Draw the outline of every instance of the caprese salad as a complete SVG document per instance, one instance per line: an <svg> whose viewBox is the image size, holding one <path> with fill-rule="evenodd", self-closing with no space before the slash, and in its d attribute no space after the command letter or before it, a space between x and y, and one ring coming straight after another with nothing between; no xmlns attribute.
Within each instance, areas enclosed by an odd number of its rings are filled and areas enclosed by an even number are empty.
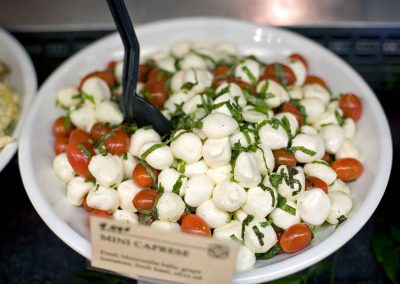
<svg viewBox="0 0 400 284"><path fill-rule="evenodd" d="M92 72L81 79L79 85L61 88L57 93L57 105L65 109L67 113L54 122L53 131L56 156L53 163L55 173L66 185L66 197L72 205L84 207L90 214L112 218L125 222L146 224L165 231L176 231L234 241L241 243L237 261L237 271L251 268L258 258L267 259L280 252L294 253L308 246L312 240L314 230L325 223L337 225L346 220L352 208L351 190L347 182L356 180L363 172L359 151L352 140L356 130L355 122L361 118L362 106L360 98L352 93L333 94L327 83L320 77L314 75L303 55L293 53L280 62L264 62L252 55L240 55L232 44L223 42L213 44L187 41L174 44L170 51L158 51L151 54L139 65L138 94L160 109L175 127L170 137L161 137L152 127L125 123L119 106L123 64L115 61L110 62L104 70Z"/></svg>

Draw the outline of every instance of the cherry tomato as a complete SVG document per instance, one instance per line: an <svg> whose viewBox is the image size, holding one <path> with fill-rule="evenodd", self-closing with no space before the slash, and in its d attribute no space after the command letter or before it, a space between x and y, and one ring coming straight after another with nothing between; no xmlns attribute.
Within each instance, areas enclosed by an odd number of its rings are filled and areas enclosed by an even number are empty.
<svg viewBox="0 0 400 284"><path fill-rule="evenodd" d="M273 150L273 152L275 160L275 167L277 168L281 165L285 165L289 167L295 167L297 163L297 161L293 153L290 152L284 149L279 149L277 150Z"/></svg>
<svg viewBox="0 0 400 284"><path fill-rule="evenodd" d="M330 166L332 167L337 174L340 179L344 181L350 181L355 180L363 174L364 167L362 163L356 159L352 158L343 158L333 162Z"/></svg>
<svg viewBox="0 0 400 284"><path fill-rule="evenodd" d="M146 170L142 165L138 164L134 169L132 174L132 178L136 184L137 185L143 187L149 187L153 185L155 181L154 181ZM159 173L159 171L151 167L150 168L157 177Z"/></svg>
<svg viewBox="0 0 400 284"><path fill-rule="evenodd" d="M239 86L242 90L247 89L249 90L251 94L255 95L257 94L256 89L255 87L250 84L245 82L238 79L235 79L234 82L235 83Z"/></svg>
<svg viewBox="0 0 400 284"><path fill-rule="evenodd" d="M92 127L91 132L90 134L94 141L100 141L102 137L108 133L111 129L109 124L107 123L96 122Z"/></svg>
<svg viewBox="0 0 400 284"><path fill-rule="evenodd" d="M275 64L268 64L265 68L263 73L262 76L273 79L279 83L285 86L289 85L293 85L296 81L296 77L295 74L291 68L283 64L277 63L273 63Z"/></svg>
<svg viewBox="0 0 400 284"><path fill-rule="evenodd" d="M106 211L98 209L94 209L89 212L88 211L89 215L87 221L87 225L90 229L90 216L96 216L104 218L112 218L111 214L110 214Z"/></svg>
<svg viewBox="0 0 400 284"><path fill-rule="evenodd" d="M87 194L83 199L83 200L82 204L84 208L87 212L90 212L96 209L93 208L91 207L87 204ZM105 212L104 210L103 212Z"/></svg>
<svg viewBox="0 0 400 284"><path fill-rule="evenodd" d="M200 217L194 214L190 214L185 216L182 218L181 227L181 232L197 235L206 236L210 237L211 235L211 231L209 225Z"/></svg>
<svg viewBox="0 0 400 284"><path fill-rule="evenodd" d="M350 118L356 121L360 119L362 112L362 104L360 98L356 95L352 93L345 93L347 94L342 94L339 99L339 106L342 110L343 112L343 116L346 118Z"/></svg>
<svg viewBox="0 0 400 284"><path fill-rule="evenodd" d="M110 88L114 86L115 84L115 79L111 72L105 71L95 71L86 75L81 81L79 86L79 90L81 90L84 83L87 80L94 77L97 77L105 81Z"/></svg>
<svg viewBox="0 0 400 284"><path fill-rule="evenodd" d="M151 189L143 189L136 194L132 202L135 208L141 210L149 210L153 209L154 206L157 198L159 196L159 192L157 190Z"/></svg>
<svg viewBox="0 0 400 284"><path fill-rule="evenodd" d="M223 77L225 74L226 76L229 70L229 67L224 65L222 65L217 67L216 68L213 73L214 75L214 77Z"/></svg>
<svg viewBox="0 0 400 284"><path fill-rule="evenodd" d="M308 71L308 69L309 68L307 60L301 55L297 53L294 53L290 55L289 58L290 59L298 60L302 62Z"/></svg>
<svg viewBox="0 0 400 284"><path fill-rule="evenodd" d="M81 129L79 129L77 128L72 131L69 137L69 143L91 143L91 138L90 134Z"/></svg>
<svg viewBox="0 0 400 284"><path fill-rule="evenodd" d="M309 75L308 77L307 75L304 85L311 84L318 84L323 87L327 90L329 91L329 88L325 81L321 78L317 76L311 75Z"/></svg>
<svg viewBox="0 0 400 284"><path fill-rule="evenodd" d="M150 67L146 64L140 64L138 70L138 82L145 82L147 80L147 76L150 70Z"/></svg>
<svg viewBox="0 0 400 284"><path fill-rule="evenodd" d="M293 103L289 102L286 102L282 104L281 108L281 112L288 112L294 115L296 118L300 126L303 124L303 116L301 112Z"/></svg>
<svg viewBox="0 0 400 284"><path fill-rule="evenodd" d="M145 85L144 87L145 95L144 94L145 99L155 106L159 108L163 107L168 97L168 91L163 82L159 81L148 81Z"/></svg>
<svg viewBox="0 0 400 284"><path fill-rule="evenodd" d="M66 151L66 148L69 142L69 141L68 137L62 136L57 136L55 139L54 148L56 155L58 155Z"/></svg>
<svg viewBox="0 0 400 284"><path fill-rule="evenodd" d="M328 186L325 182L318 178L313 176L306 176L305 182L306 190L308 190L314 187L316 187L321 189L326 193L328 193Z"/></svg>
<svg viewBox="0 0 400 284"><path fill-rule="evenodd" d="M83 142L84 143L70 143L66 146L66 152L68 160L75 172L80 176L84 178L90 178L91 176L88 167L91 158L95 153L91 144Z"/></svg>
<svg viewBox="0 0 400 284"><path fill-rule="evenodd" d="M283 251L289 253L294 253L299 251L303 249L309 245L311 241L313 235L311 231L308 226L302 223L300 223L291 226L285 230L280 239L280 245Z"/></svg>
<svg viewBox="0 0 400 284"><path fill-rule="evenodd" d="M130 138L123 130L119 129L115 130L113 130L110 136L105 142L105 146L108 152L115 155L122 155L126 152L128 151L130 144Z"/></svg>
<svg viewBox="0 0 400 284"><path fill-rule="evenodd" d="M52 131L54 136L56 137L59 136L63 136L67 137L71 132L74 128L74 127L70 121L66 117L62 116L62 117L57 118L53 125Z"/></svg>
<svg viewBox="0 0 400 284"><path fill-rule="evenodd" d="M115 66L116 68L117 62L113 60L111 61L107 64L106 70L110 72L114 72Z"/></svg>
<svg viewBox="0 0 400 284"><path fill-rule="evenodd" d="M147 82L154 81L164 82L167 81L169 79L169 75L168 72L158 68L153 68L148 74Z"/></svg>
<svg viewBox="0 0 400 284"><path fill-rule="evenodd" d="M149 214L144 214L143 212L139 212L137 213L139 222L142 224L142 223L149 226L150 225L155 221L158 220L152 216L147 215Z"/></svg>

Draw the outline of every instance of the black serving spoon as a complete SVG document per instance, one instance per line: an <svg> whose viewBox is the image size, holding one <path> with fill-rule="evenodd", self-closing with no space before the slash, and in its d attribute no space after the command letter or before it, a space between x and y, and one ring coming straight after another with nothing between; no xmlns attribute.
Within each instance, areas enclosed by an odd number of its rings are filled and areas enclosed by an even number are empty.
<svg viewBox="0 0 400 284"><path fill-rule="evenodd" d="M107 0L109 8L111 12L118 31L121 37L124 47L125 53L124 58L123 77L122 81L123 91L121 105L125 121L130 122L134 121L140 126L150 125L162 136L168 135L171 131L171 124L160 111L160 110L136 94L140 49L139 43L129 15L125 5L124 0Z"/></svg>

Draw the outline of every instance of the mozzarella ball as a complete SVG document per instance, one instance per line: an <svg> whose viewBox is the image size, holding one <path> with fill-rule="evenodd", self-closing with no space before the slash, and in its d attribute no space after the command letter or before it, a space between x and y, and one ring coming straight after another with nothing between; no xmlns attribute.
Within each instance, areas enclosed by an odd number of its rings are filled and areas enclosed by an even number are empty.
<svg viewBox="0 0 400 284"><path fill-rule="evenodd" d="M294 87L289 87L288 90L289 97L292 99L296 99L298 100L303 99L303 92L301 87L293 86Z"/></svg>
<svg viewBox="0 0 400 284"><path fill-rule="evenodd" d="M175 186L175 190L178 190L180 196L182 196L185 194L188 181L187 177L181 176L181 172L179 172L174 169L168 168L161 171L158 177L158 186L164 188L164 192L172 192Z"/></svg>
<svg viewBox="0 0 400 284"><path fill-rule="evenodd" d="M296 78L295 85L298 86L302 86L304 83L307 76L307 69L303 62L300 60L299 60L291 58L287 60L285 64L294 72Z"/></svg>
<svg viewBox="0 0 400 284"><path fill-rule="evenodd" d="M161 58L156 61L157 65L162 69L172 73L176 71L175 64L175 60L174 58L170 56L166 56L166 57Z"/></svg>
<svg viewBox="0 0 400 284"><path fill-rule="evenodd" d="M305 189L305 176L302 168L300 167L290 168L285 165L281 165L277 170L277 174L284 175L284 177L278 186L278 190L279 194L290 200L296 200L301 194ZM292 185L290 181L293 181Z"/></svg>
<svg viewBox="0 0 400 284"><path fill-rule="evenodd" d="M231 236L233 235L240 240L242 240L242 223L236 220L232 220L227 224L221 227L217 228L213 231L213 238L219 239L232 240Z"/></svg>
<svg viewBox="0 0 400 284"><path fill-rule="evenodd" d="M228 179L217 184L213 191L212 200L216 207L222 210L229 212L233 212L240 208L246 201L247 195L246 197L246 192L243 187L238 184L239 183L229 181Z"/></svg>
<svg viewBox="0 0 400 284"><path fill-rule="evenodd" d="M194 163L200 160L202 156L202 148L203 144L199 137L194 134L189 132L182 134L178 131L174 136L172 141L170 145L173 155L174 154L175 158L180 159L184 161L189 164Z"/></svg>
<svg viewBox="0 0 400 284"><path fill-rule="evenodd" d="M192 46L192 43L188 41L181 41L172 45L171 49L171 53L176 57L180 58L182 57L189 52Z"/></svg>
<svg viewBox="0 0 400 284"><path fill-rule="evenodd" d="M233 217L234 215L234 220L236 220L242 223L247 217L248 215L246 212L241 209L237 209L239 210L235 211Z"/></svg>
<svg viewBox="0 0 400 284"><path fill-rule="evenodd" d="M236 120L229 116L224 114L218 113L214 113L207 116L202 120L203 124L202 130L207 137L213 139L224 138L229 136L235 133L239 126Z"/></svg>
<svg viewBox="0 0 400 284"><path fill-rule="evenodd" d="M280 228L285 230L291 226L295 224L300 223L300 217L299 210L297 210L297 206L293 201L287 200L285 204L286 205L291 207L295 209L296 212L294 216L290 213L280 208L276 208L269 216L272 220L273 224Z"/></svg>
<svg viewBox="0 0 400 284"><path fill-rule="evenodd" d="M336 159L349 158L354 158L359 160L360 159L360 155L359 151L356 147L349 139L345 139L342 145L338 151L337 152L335 156Z"/></svg>
<svg viewBox="0 0 400 284"><path fill-rule="evenodd" d="M327 152L332 154L336 154L343 144L345 138L344 131L340 126L336 125L329 125L321 128L319 133L323 139L324 140L325 148Z"/></svg>
<svg viewBox="0 0 400 284"><path fill-rule="evenodd" d="M313 124L313 127L317 129L319 129L324 126L326 125L333 124L337 125L338 124L337 115L342 116L343 114L343 112L339 109L337 109L333 111L328 111L324 113L319 117L315 121Z"/></svg>
<svg viewBox="0 0 400 284"><path fill-rule="evenodd" d="M74 87L65 87L67 88L62 88L58 90L56 95L57 97L57 101L62 107L67 108L71 108L75 107L81 102L81 98L79 97L78 97L80 93L78 89Z"/></svg>
<svg viewBox="0 0 400 284"><path fill-rule="evenodd" d="M242 245L241 245L238 251L237 256L236 265L235 267L236 271L243 271L252 268L256 262L256 260L255 253L249 250L246 246Z"/></svg>
<svg viewBox="0 0 400 284"><path fill-rule="evenodd" d="M137 186L133 181L132 179L128 179L128 180L122 182L118 185L117 190L119 196L120 202L120 206L123 210L134 213L138 211L137 210L134 206L132 202L138 192L142 190L142 188Z"/></svg>
<svg viewBox="0 0 400 284"><path fill-rule="evenodd" d="M202 174L192 176L189 180L188 179L184 200L186 204L192 207L197 207L203 203L211 198L214 188L214 183L209 176Z"/></svg>
<svg viewBox="0 0 400 284"><path fill-rule="evenodd" d="M184 175L189 178L195 175L200 174L205 174L208 170L209 169L206 162L203 159L193 164L186 164L185 167Z"/></svg>
<svg viewBox="0 0 400 284"><path fill-rule="evenodd" d="M328 192L343 192L349 195L350 195L350 189L348 185L340 179L336 179L333 184L329 185L329 189Z"/></svg>
<svg viewBox="0 0 400 284"><path fill-rule="evenodd" d="M268 190L264 190L260 187L252 187L247 192L247 202L243 205L241 209L248 214L253 216L257 219L265 218L268 214L272 212L276 205L275 198L276 194L270 192L274 189Z"/></svg>
<svg viewBox="0 0 400 284"><path fill-rule="evenodd" d="M266 124L259 129L259 137L261 144L266 146L273 150L275 150L288 147L287 146L289 141L289 139L288 135L284 129L280 124L276 130L271 124Z"/></svg>
<svg viewBox="0 0 400 284"><path fill-rule="evenodd" d="M303 192L297 201L298 210L300 215L300 218L307 223L311 225L316 226L322 225L327 218L330 213L331 207L331 202L328 196L322 189L316 188L311 189Z"/></svg>
<svg viewBox="0 0 400 284"><path fill-rule="evenodd" d="M256 61L252 59L245 59L245 60L237 65L235 69L235 77L247 83L251 84L255 83L252 81L254 80L257 82L260 75L260 64Z"/></svg>
<svg viewBox="0 0 400 284"><path fill-rule="evenodd" d="M272 150L268 147L264 145L261 144L257 146L257 149L255 153L257 162L258 168L262 176L263 175L267 175L267 174L272 172L275 166L275 159Z"/></svg>
<svg viewBox="0 0 400 284"><path fill-rule="evenodd" d="M75 206L81 206L83 201L83 199L94 185L94 183L85 180L84 178L80 177L75 177L68 182L67 189L67 198L70 203Z"/></svg>
<svg viewBox="0 0 400 284"><path fill-rule="evenodd" d="M226 164L226 165L221 167L213 168L208 169L206 174L211 178L214 183L217 183L227 179L230 179L232 176L232 167L230 164Z"/></svg>
<svg viewBox="0 0 400 284"><path fill-rule="evenodd" d="M210 139L206 140L203 146L202 150L202 154L204 159L208 166L215 168L223 166L229 163L231 158L231 147L229 142L229 138L223 138L221 139Z"/></svg>
<svg viewBox="0 0 400 284"><path fill-rule="evenodd" d="M307 176L313 176L318 178L325 182L328 185L332 184L336 179L337 175L335 171L328 165L320 163L309 163L304 166L304 171Z"/></svg>
<svg viewBox="0 0 400 284"><path fill-rule="evenodd" d="M234 173L234 179L242 186L248 188L254 187L258 185L261 181L261 175L258 167L257 158L255 154L251 152L241 152L237 158L235 162Z"/></svg>
<svg viewBox="0 0 400 284"><path fill-rule="evenodd" d="M322 101L325 105L328 104L328 103L330 99L330 93L323 87L319 84L308 84L304 86L303 89L304 98L316 98Z"/></svg>
<svg viewBox="0 0 400 284"><path fill-rule="evenodd" d="M255 143L255 136L253 132L248 131L244 132L238 132L229 137L230 145L233 147L236 143L240 143L241 146L246 147L250 146L250 145Z"/></svg>
<svg viewBox="0 0 400 284"><path fill-rule="evenodd" d="M98 185L91 188L87 196L86 201L87 205L92 208L101 210L106 211L110 213L114 212L119 207L120 203L119 195L115 189L110 188L101 186L102 185Z"/></svg>
<svg viewBox="0 0 400 284"><path fill-rule="evenodd" d="M133 155L135 156L139 156L139 150L141 146L148 142L153 141L161 142L161 138L159 134L154 130L151 128L139 128L135 133L131 135L129 152Z"/></svg>
<svg viewBox="0 0 400 284"><path fill-rule="evenodd" d="M316 121L325 111L325 106L323 102L320 99L316 98L305 98L301 100L300 99L300 103L304 108L306 115L306 120L308 123L312 123Z"/></svg>
<svg viewBox="0 0 400 284"><path fill-rule="evenodd" d="M180 68L181 66L182 70L196 69L206 69L207 67L207 63L205 59L204 59L200 56L194 53L190 52L183 56L183 57L181 61L180 62Z"/></svg>
<svg viewBox="0 0 400 284"><path fill-rule="evenodd" d="M75 175L74 169L73 169L68 160L66 153L62 153L58 155L54 159L53 163L53 167L54 171L59 179L60 179L64 182L67 182L73 179Z"/></svg>
<svg viewBox="0 0 400 284"><path fill-rule="evenodd" d="M191 90L190 89L190 93L198 93L203 92L206 88L211 86L212 82L213 76L210 72L202 68L198 69L193 69L185 70L184 72L183 79L183 83L179 88L180 89L182 85L186 83L190 82L194 84ZM181 66L183 69L182 65Z"/></svg>
<svg viewBox="0 0 400 284"><path fill-rule="evenodd" d="M82 92L83 92L92 97L94 98L95 104L97 104L102 101L111 99L111 92L106 82L98 77L92 77L84 81L82 88Z"/></svg>
<svg viewBox="0 0 400 284"><path fill-rule="evenodd" d="M96 118L94 106L89 104L85 104L84 106L78 109L76 109L70 112L70 117L71 121L75 126L88 132L90 132L92 127L96 122Z"/></svg>
<svg viewBox="0 0 400 284"><path fill-rule="evenodd" d="M107 123L107 122L111 124L112 125L118 125L122 123L123 121L123 115L117 104L111 101L104 101L100 103L99 103L96 108L96 118L97 118L99 122Z"/></svg>
<svg viewBox="0 0 400 284"><path fill-rule="evenodd" d="M107 154L106 156L100 155L96 155L91 158L88 168L90 172L96 180L97 183L105 187L109 187L116 186L123 180L124 174L123 164L121 158L115 155Z"/></svg>
<svg viewBox="0 0 400 284"><path fill-rule="evenodd" d="M174 113L177 109L177 105L180 105L184 103L193 97L193 94L185 93L180 91L173 94L168 98L164 105L164 109L167 109L170 113Z"/></svg>
<svg viewBox="0 0 400 284"><path fill-rule="evenodd" d="M185 114L189 114L195 112L198 108L198 106L202 104L202 95L195 95L195 96L188 98L184 103L182 107L182 109Z"/></svg>
<svg viewBox="0 0 400 284"><path fill-rule="evenodd" d="M308 150L315 152L307 153L300 149L294 150L294 154L297 161L301 163L309 163L313 161L318 160L322 158L325 152L325 147L323 139L319 135L311 134L298 134L292 141L292 149L296 149L296 147L303 147Z"/></svg>
<svg viewBox="0 0 400 284"><path fill-rule="evenodd" d="M228 105L235 106L237 105L233 98L229 93L225 93L216 98L213 102L212 107L213 108L212 113L220 113L232 117L232 114L229 108L228 109Z"/></svg>
<svg viewBox="0 0 400 284"><path fill-rule="evenodd" d="M127 211L119 209L117 209L112 215L114 219L120 222L126 223L137 224L138 224L138 216L134 213Z"/></svg>
<svg viewBox="0 0 400 284"><path fill-rule="evenodd" d="M285 88L274 80L263 80L258 83L257 88L257 92L260 94L266 85L267 87L265 91L269 96L264 100L269 107L274 108L278 107L281 104L289 100L289 95Z"/></svg>
<svg viewBox="0 0 400 284"><path fill-rule="evenodd" d="M339 107L338 100L336 99L337 100L330 101L327 106L326 109L326 111L330 112L334 112L336 108L337 110Z"/></svg>
<svg viewBox="0 0 400 284"><path fill-rule="evenodd" d="M305 125L301 126L300 132L304 134L318 134L318 131L313 127L308 125Z"/></svg>
<svg viewBox="0 0 400 284"><path fill-rule="evenodd" d="M224 59L225 59L225 55L229 55L234 56L237 52L237 51L236 47L232 44L228 42L219 42L215 44L214 44L213 48L218 55Z"/></svg>
<svg viewBox="0 0 400 284"><path fill-rule="evenodd" d="M222 210L216 207L211 199L210 199L198 206L196 210L196 215L204 219L211 229L212 228L216 228L224 226L230 220L230 216L229 213Z"/></svg>
<svg viewBox="0 0 400 284"><path fill-rule="evenodd" d="M116 64L114 71L114 75L118 83L122 83L123 71L123 63L124 62L120 61Z"/></svg>
<svg viewBox="0 0 400 284"><path fill-rule="evenodd" d="M158 219L162 221L175 222L177 222L184 212L186 207L185 203L183 201L177 194L170 192L164 192L159 199L156 206L157 211L158 215Z"/></svg>
<svg viewBox="0 0 400 284"><path fill-rule="evenodd" d="M150 226L151 228L155 228L155 229L167 232L173 231L174 232L180 232L181 230L180 226L179 224L175 222L170 222L157 220L153 222L152 223Z"/></svg>
<svg viewBox="0 0 400 284"><path fill-rule="evenodd" d="M274 116L283 123L285 122L288 123L288 126L290 130L290 133L292 137L295 136L298 130L299 126L298 122L295 116L292 114L288 112L283 112L278 114Z"/></svg>
<svg viewBox="0 0 400 284"><path fill-rule="evenodd" d="M264 226L261 222L265 222L265 218L264 220L254 220L248 224L245 228L244 237L244 243L247 248L251 251L255 253L262 253L266 252L274 246L278 241L275 231L271 225ZM256 230L260 232L261 239L256 231Z"/></svg>
<svg viewBox="0 0 400 284"><path fill-rule="evenodd" d="M247 102L247 101L244 96L243 93L242 89L235 83L228 83L226 82L222 84L216 89L216 95L224 90L227 90L227 94L235 101L237 101L239 106L242 107L246 106Z"/></svg>
<svg viewBox="0 0 400 284"><path fill-rule="evenodd" d="M181 71L176 72L173 76L171 80L171 88L173 92L177 92L181 90L181 87L184 83L183 79L184 81L185 71L183 70L179 70ZM171 95L170 98L172 97Z"/></svg>
<svg viewBox="0 0 400 284"><path fill-rule="evenodd" d="M335 191L337 192L329 192L328 195L331 202L331 209L328 217L327 220L330 224L336 224L339 222L339 218L342 217L347 217L350 212L352 208L353 204L351 197L347 194L343 192Z"/></svg>
<svg viewBox="0 0 400 284"><path fill-rule="evenodd" d="M243 120L250 123L260 123L265 120L273 117L273 111L271 110L270 109L268 114L265 114L254 109L256 108L252 107L254 106L248 105L247 106L243 108L242 113Z"/></svg>
<svg viewBox="0 0 400 284"><path fill-rule="evenodd" d="M145 161L152 167L156 169L161 170L165 169L171 166L174 160L174 158L170 147L166 145L165 145L158 148L157 148L145 157ZM140 147L139 152L140 156L150 148L155 145L161 143L152 141L144 144Z"/></svg>
<svg viewBox="0 0 400 284"><path fill-rule="evenodd" d="M343 127L345 138L349 139L353 138L356 130L355 124L354 120L350 118L346 118L344 121Z"/></svg>
<svg viewBox="0 0 400 284"><path fill-rule="evenodd" d="M124 172L124 177L125 179L133 177L132 176L133 171L137 164L137 162L136 160L132 154L128 152L125 153L122 160Z"/></svg>

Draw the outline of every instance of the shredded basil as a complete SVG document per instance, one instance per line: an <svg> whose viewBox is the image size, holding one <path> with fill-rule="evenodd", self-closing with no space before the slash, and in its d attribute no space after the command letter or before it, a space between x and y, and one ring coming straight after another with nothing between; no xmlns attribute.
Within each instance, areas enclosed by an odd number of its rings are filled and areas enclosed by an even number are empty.
<svg viewBox="0 0 400 284"><path fill-rule="evenodd" d="M252 85L256 85L257 84L257 80L254 75L249 69L247 66L243 66L242 69L243 72L245 72L252 84Z"/></svg>
<svg viewBox="0 0 400 284"><path fill-rule="evenodd" d="M71 125L70 113L67 113L67 114L64 120L64 127L68 129L72 126Z"/></svg>
<svg viewBox="0 0 400 284"><path fill-rule="evenodd" d="M263 99L257 97L251 94L249 90L245 89L243 90L243 94L246 100L249 104L253 105L255 110L268 116L270 109Z"/></svg>
<svg viewBox="0 0 400 284"><path fill-rule="evenodd" d="M190 91L194 86L198 85L198 81L194 82L196 83L191 82L187 82L185 83L181 86L181 90L185 90Z"/></svg>
<svg viewBox="0 0 400 284"><path fill-rule="evenodd" d="M271 184L274 188L278 188L278 187L281 182L283 178L280 174L272 174L269 176L269 180Z"/></svg>
<svg viewBox="0 0 400 284"><path fill-rule="evenodd" d="M347 219L348 218L343 215L341 215L341 216L337 218L338 222L338 223L335 227L335 229L339 227L343 222L347 220Z"/></svg>
<svg viewBox="0 0 400 284"><path fill-rule="evenodd" d="M205 60L207 60L214 64L216 63L214 59L210 56L199 52L193 49L190 51L195 54Z"/></svg>
<svg viewBox="0 0 400 284"><path fill-rule="evenodd" d="M337 122L339 126L343 126L344 124L344 120L343 118L337 109L335 111L335 115Z"/></svg>
<svg viewBox="0 0 400 284"><path fill-rule="evenodd" d="M222 89L217 93L216 92L216 97L218 97L226 93L229 93L230 91L230 85L228 85Z"/></svg>
<svg viewBox="0 0 400 284"><path fill-rule="evenodd" d="M229 236L231 237L230 238L234 241L241 243L243 242L234 234L233 234Z"/></svg>
<svg viewBox="0 0 400 284"><path fill-rule="evenodd" d="M326 161L321 160L317 160L310 163L315 164L321 164L326 166L330 166L329 165Z"/></svg>
<svg viewBox="0 0 400 284"><path fill-rule="evenodd" d="M162 147L166 145L163 143L158 143L160 144L155 144L147 149L141 156L142 159L144 159L150 154L157 149L161 148Z"/></svg>
<svg viewBox="0 0 400 284"><path fill-rule="evenodd" d="M128 155L126 151L123 155L123 159L125 160L128 160Z"/></svg>
<svg viewBox="0 0 400 284"><path fill-rule="evenodd" d="M270 259L281 251L281 250L280 246L276 245L267 252L262 254L257 254L257 258L261 258L265 260L266 260Z"/></svg>
<svg viewBox="0 0 400 284"><path fill-rule="evenodd" d="M151 101L152 99L152 95L149 91L145 90L143 90L142 95L147 101Z"/></svg>
<svg viewBox="0 0 400 284"><path fill-rule="evenodd" d="M244 236L245 227L249 225L249 224L254 218L255 217L251 215L247 215L247 217L243 220L242 225L242 238L243 240Z"/></svg>
<svg viewBox="0 0 400 284"><path fill-rule="evenodd" d="M260 222L260 226L264 228L265 228L272 224L272 220L266 220L268 221Z"/></svg>
<svg viewBox="0 0 400 284"><path fill-rule="evenodd" d="M92 156L91 152L87 149L86 148L83 144L79 143L78 145L77 143L77 147L82 151L86 158L90 159Z"/></svg>
<svg viewBox="0 0 400 284"><path fill-rule="evenodd" d="M291 128L290 123L287 118L288 117L284 116L281 121L281 124L283 128L286 132L289 138L292 138Z"/></svg>
<svg viewBox="0 0 400 284"><path fill-rule="evenodd" d="M296 147L292 147L291 150L294 151L301 151L306 154L310 156L314 156L316 153L315 151L308 149L302 146L298 146Z"/></svg>
<svg viewBox="0 0 400 284"><path fill-rule="evenodd" d="M183 182L183 178L186 176L180 175L178 179L173 186L172 191L174 193L178 195L179 195L180 191L180 187L181 189Z"/></svg>
<svg viewBox="0 0 400 284"><path fill-rule="evenodd" d="M95 104L95 101L93 96L86 93L85 92L81 92L81 97L86 100L88 100L94 104Z"/></svg>
<svg viewBox="0 0 400 284"><path fill-rule="evenodd" d="M264 234L262 232L261 233L259 229L255 224L252 228L257 237L260 244L262 247L264 244L264 240L263 242Z"/></svg>
<svg viewBox="0 0 400 284"><path fill-rule="evenodd" d="M276 73L278 78L282 85L283 84L285 86L289 85L288 84L281 64L277 63L274 64L275 73Z"/></svg>
<svg viewBox="0 0 400 284"><path fill-rule="evenodd" d="M146 171L149 175L153 181L153 183L156 183L157 179L157 177L152 170L148 164L143 160L137 157L135 157L136 161L145 168Z"/></svg>
<svg viewBox="0 0 400 284"><path fill-rule="evenodd" d="M182 175L185 171L186 166L186 162L182 160L178 160L177 168L178 172L182 173Z"/></svg>
<svg viewBox="0 0 400 284"><path fill-rule="evenodd" d="M278 195L278 202L277 207L281 209L294 216L296 215L296 208L292 207L289 205L287 205L287 202L286 198L279 194Z"/></svg>

